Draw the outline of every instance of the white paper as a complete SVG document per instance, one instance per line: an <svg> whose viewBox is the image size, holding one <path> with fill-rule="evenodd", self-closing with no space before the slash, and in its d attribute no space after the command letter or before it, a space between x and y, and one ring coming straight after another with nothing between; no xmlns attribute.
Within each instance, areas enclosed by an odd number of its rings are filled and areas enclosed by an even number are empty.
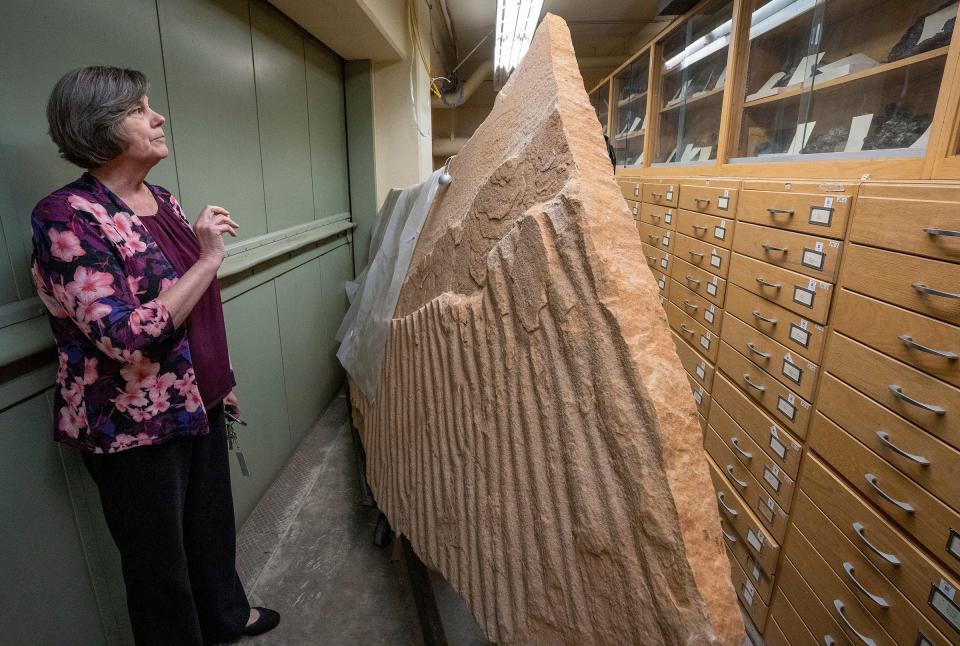
<svg viewBox="0 0 960 646"><path fill-rule="evenodd" d="M779 92L780 88L772 87L786 75L784 72L776 72L755 92L745 97L746 102L766 97L775 95Z"/></svg>
<svg viewBox="0 0 960 646"><path fill-rule="evenodd" d="M726 66L717 79L714 85L714 89L718 89L722 87L725 81L726 73Z"/></svg>
<svg viewBox="0 0 960 646"><path fill-rule="evenodd" d="M709 161L712 150L712 146L707 146L699 148L699 161Z"/></svg>
<svg viewBox="0 0 960 646"><path fill-rule="evenodd" d="M811 77L815 67L825 55L825 52L818 53L804 56L788 82L786 87L802 83Z"/></svg>
<svg viewBox="0 0 960 646"><path fill-rule="evenodd" d="M932 123L924 132L910 147L912 149L925 149L929 142L931 131Z"/></svg>
<svg viewBox="0 0 960 646"><path fill-rule="evenodd" d="M877 66L878 62L862 53L856 53L833 62L821 66L817 68L817 73L813 78L814 84L824 82Z"/></svg>
<svg viewBox="0 0 960 646"><path fill-rule="evenodd" d="M855 116L852 118L847 141L843 152L857 152L862 150L864 140L868 133L873 119L873 113Z"/></svg>
<svg viewBox="0 0 960 646"><path fill-rule="evenodd" d="M799 154L802 149L806 144L810 137L817 121L811 121L798 124L794 137L787 151L787 154Z"/></svg>
<svg viewBox="0 0 960 646"><path fill-rule="evenodd" d="M699 149L692 144L688 143L685 148L681 156L680 161L685 162L693 160L696 154Z"/></svg>
<svg viewBox="0 0 960 646"><path fill-rule="evenodd" d="M944 29L945 23L956 15L957 9L957 3L945 8L926 17L921 34L918 40L918 44L934 36Z"/></svg>

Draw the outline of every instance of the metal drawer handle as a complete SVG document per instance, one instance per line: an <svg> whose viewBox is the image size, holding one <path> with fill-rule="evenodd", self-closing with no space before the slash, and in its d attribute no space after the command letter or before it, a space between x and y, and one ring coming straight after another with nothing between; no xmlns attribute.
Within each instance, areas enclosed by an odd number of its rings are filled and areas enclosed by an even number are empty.
<svg viewBox="0 0 960 646"><path fill-rule="evenodd" d="M890 439L888 433L881 431L876 431L877 436L883 444L896 453L913 461L923 466L927 466L931 463L928 459L922 456L910 453L895 445Z"/></svg>
<svg viewBox="0 0 960 646"><path fill-rule="evenodd" d="M910 504L893 498L879 487L877 477L871 473L865 473L864 477L867 483L884 499L903 511L909 513L915 512L915 508Z"/></svg>
<svg viewBox="0 0 960 646"><path fill-rule="evenodd" d="M691 303L685 299L683 301L684 308L693 309L691 310L696 311L697 310L699 306Z"/></svg>
<svg viewBox="0 0 960 646"><path fill-rule="evenodd" d="M747 488L748 482L740 480L734 475L733 469L733 465L729 464L726 467L726 471L731 480L739 487L742 489Z"/></svg>
<svg viewBox="0 0 960 646"><path fill-rule="evenodd" d="M686 277L686 281L690 284L694 284L698 286L701 284L701 281L692 277L688 275Z"/></svg>
<svg viewBox="0 0 960 646"><path fill-rule="evenodd" d="M843 568L849 578L858 589L865 595L878 605L884 608L888 608L889 604L884 598L869 592L855 576L855 570L853 565L849 562L843 562Z"/></svg>
<svg viewBox="0 0 960 646"><path fill-rule="evenodd" d="M835 599L833 602L836 609L842 620L853 633L867 646L877 646L875 640L864 635L857 630L846 616L844 603L839 599Z"/></svg>
<svg viewBox="0 0 960 646"><path fill-rule="evenodd" d="M663 197L663 193L661 193L651 192L651 195L655 198L659 199L659 198Z"/></svg>
<svg viewBox="0 0 960 646"><path fill-rule="evenodd" d="M718 499L723 508L729 515L734 517L738 516L738 511L735 509L728 506L725 501L725 497L724 492L718 490L717 495Z"/></svg>
<svg viewBox="0 0 960 646"><path fill-rule="evenodd" d="M702 259L705 255L704 253L698 252L691 250L687 252L690 253L688 254L699 259Z"/></svg>
<svg viewBox="0 0 960 646"><path fill-rule="evenodd" d="M767 208L768 214L772 217L781 214L791 217L795 214L794 210L790 210L774 208Z"/></svg>
<svg viewBox="0 0 960 646"><path fill-rule="evenodd" d="M729 534L723 529L723 522L721 519L721 532L727 541L732 544L737 542L737 536Z"/></svg>
<svg viewBox="0 0 960 646"><path fill-rule="evenodd" d="M657 261L657 257L655 256L647 256L648 260L651 262L656 263Z"/></svg>
<svg viewBox="0 0 960 646"><path fill-rule="evenodd" d="M695 331L686 326L685 324L681 323L680 326L683 331L684 332L689 335L694 335Z"/></svg>
<svg viewBox="0 0 960 646"><path fill-rule="evenodd" d="M657 222L659 222L660 221L661 217L660 215L650 213L649 216Z"/></svg>
<svg viewBox="0 0 960 646"><path fill-rule="evenodd" d="M761 357L766 360L770 359L771 354L759 351L751 341L746 344L750 353L757 355Z"/></svg>
<svg viewBox="0 0 960 646"><path fill-rule="evenodd" d="M752 459L752 453L744 450L739 443L738 437L735 436L730 438L730 443L737 452L748 460Z"/></svg>
<svg viewBox="0 0 960 646"><path fill-rule="evenodd" d="M889 387L894 396L912 405L932 413L939 415L944 415L946 411L942 407L924 403L910 397L904 393L902 387L896 384L890 384Z"/></svg>
<svg viewBox="0 0 960 646"><path fill-rule="evenodd" d="M648 234L648 239L652 241L656 241L659 237L659 235L655 234Z"/></svg>
<svg viewBox="0 0 960 646"><path fill-rule="evenodd" d="M921 283L913 283L913 287L916 291L927 294L940 297L952 299L960 299L960 293L955 293L943 291L927 287Z"/></svg>
<svg viewBox="0 0 960 646"><path fill-rule="evenodd" d="M788 248L780 247L763 243L762 242L761 246L767 253L772 251L779 252L784 254L788 254Z"/></svg>
<svg viewBox="0 0 960 646"><path fill-rule="evenodd" d="M929 228L924 228L923 231L929 235L934 236L956 237L960 237L960 231L954 230L943 229Z"/></svg>
<svg viewBox="0 0 960 646"><path fill-rule="evenodd" d="M694 231L695 234L696 232L697 231L702 231L705 233L708 229L708 227L694 224L690 225Z"/></svg>
<svg viewBox="0 0 960 646"><path fill-rule="evenodd" d="M955 352L938 350L921 344L914 341L912 337L908 335L901 335L897 338L907 347L914 349L950 360L956 360L958 356Z"/></svg>
<svg viewBox="0 0 960 646"><path fill-rule="evenodd" d="M751 380L748 373L743 373L743 380L746 382L748 386L760 392L764 392L766 389L765 387L755 383Z"/></svg>
<svg viewBox="0 0 960 646"><path fill-rule="evenodd" d="M782 285L778 283L772 283L767 281L761 277L757 277L755 280L760 285L773 288L777 290L781 289Z"/></svg>
<svg viewBox="0 0 960 646"><path fill-rule="evenodd" d="M709 204L711 200L708 198L703 198L695 197L694 200L697 204Z"/></svg>
<svg viewBox="0 0 960 646"><path fill-rule="evenodd" d="M893 554L882 551L868 540L865 534L865 528L863 524L859 522L855 522L851 525L857 535L864 544L876 554L892 565L899 566L902 562Z"/></svg>
<svg viewBox="0 0 960 646"><path fill-rule="evenodd" d="M774 326L777 324L777 319L769 318L765 317L759 310L753 310L752 315L757 319L763 321L770 324Z"/></svg>

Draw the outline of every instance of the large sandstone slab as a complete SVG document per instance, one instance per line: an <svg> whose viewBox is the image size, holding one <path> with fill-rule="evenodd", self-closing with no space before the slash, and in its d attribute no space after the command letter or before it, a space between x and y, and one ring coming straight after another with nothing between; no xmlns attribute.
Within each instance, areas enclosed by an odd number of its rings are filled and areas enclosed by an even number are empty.
<svg viewBox="0 0 960 646"><path fill-rule="evenodd" d="M416 248L390 328L377 396L371 401L352 388L353 413L368 455L368 476L379 505L427 565L441 572L463 597L490 640L506 644L742 644L745 633L732 586L694 404L631 219L612 176L600 127L585 94L565 22L547 15L521 65L501 93L492 112L451 165L454 184L439 191Z"/></svg>

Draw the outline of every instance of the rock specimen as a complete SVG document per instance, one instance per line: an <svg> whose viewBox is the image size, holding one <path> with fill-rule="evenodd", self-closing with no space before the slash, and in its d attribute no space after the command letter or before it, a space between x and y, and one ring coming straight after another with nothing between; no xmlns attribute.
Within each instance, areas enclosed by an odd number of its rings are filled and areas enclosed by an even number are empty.
<svg viewBox="0 0 960 646"><path fill-rule="evenodd" d="M465 600L489 639L504 644L742 644L745 634L730 575L694 403L631 218L612 176L599 124L585 94L565 22L549 14L543 21L522 64L502 90L490 115L450 165L453 184L440 188L417 243L390 328L377 396L369 402L357 388L350 389L355 421L366 449L368 476L379 506L429 567L440 571Z"/></svg>

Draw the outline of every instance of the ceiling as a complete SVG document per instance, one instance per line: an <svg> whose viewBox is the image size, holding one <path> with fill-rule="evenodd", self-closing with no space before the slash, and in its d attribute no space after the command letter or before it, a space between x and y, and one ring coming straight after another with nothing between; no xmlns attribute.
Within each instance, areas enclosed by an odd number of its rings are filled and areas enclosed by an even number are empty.
<svg viewBox="0 0 960 646"><path fill-rule="evenodd" d="M565 19L570 27L574 47L579 58L601 56L622 55L624 59L635 51L637 41L651 37L662 29L669 18L656 16L660 4L658 0L545 0L543 13L553 13ZM461 59L469 53L483 37L495 28L496 0L433 0L445 3L454 30L458 55ZM458 73L462 78L470 73L482 60L492 60L494 50L493 35L491 35Z"/></svg>

